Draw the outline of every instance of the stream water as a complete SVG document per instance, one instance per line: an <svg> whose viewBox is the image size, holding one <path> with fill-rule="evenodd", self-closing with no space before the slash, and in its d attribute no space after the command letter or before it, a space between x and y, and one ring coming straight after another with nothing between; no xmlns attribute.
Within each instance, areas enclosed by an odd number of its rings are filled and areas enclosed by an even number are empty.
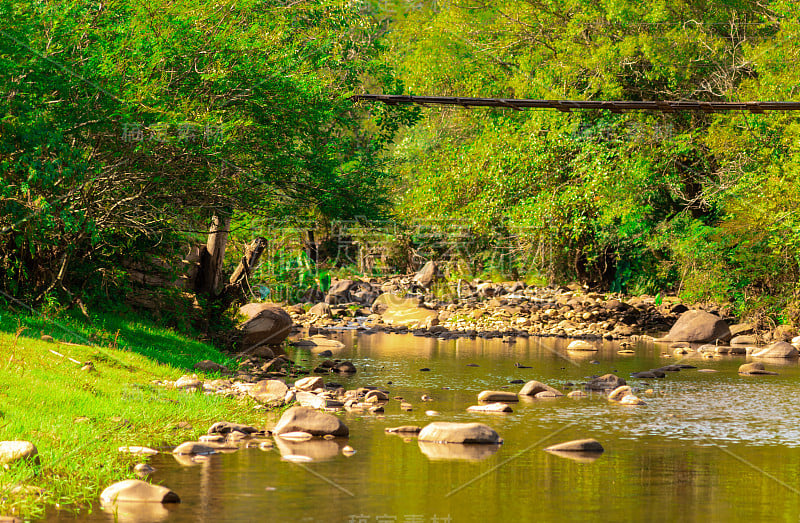
<svg viewBox="0 0 800 523"><path fill-rule="evenodd" d="M675 363L678 357L666 358L667 345L639 344L633 356L618 355L619 345L607 341L597 353L567 353L568 340L529 338L510 344L498 340L443 340L395 334L362 334L352 331L335 334L347 346L333 356L353 360L359 371L351 377L330 377L347 388L370 385L381 387L413 404L413 412L401 411L397 400L389 401L383 415L340 413L350 430L350 439L274 447L270 452L252 448L216 455L194 466L181 465L169 454L160 454L149 461L157 470L149 479L173 488L182 498L180 505L115 514L120 521L298 521L430 523L473 521L797 521L800 514L800 369L796 360L766 362L779 376L739 376L736 371L746 357L726 355L707 361L691 355L680 361L719 372L679 371L659 380L629 380L629 373ZM648 404L631 408L611 403L603 396L522 401L508 414L467 414L480 390L522 387L509 381L538 379L565 391L592 376L611 372L626 378ZM426 424L433 421L480 421L493 427L505 440L499 447L420 444L417 440L384 433L385 427ZM541 450L548 445L589 436L600 441L607 450L595 459L571 460ZM92 514L80 514L81 521L112 521L115 516L97 507ZM297 348L289 356L312 365L319 359L311 350ZM289 463L280 454L304 454L317 459L308 463ZM51 514L51 521L74 520L74 515ZM348 458L339 451L348 443L357 452ZM440 412L440 416L426 416L428 409ZM432 401L420 401L423 394L431 395Z"/></svg>

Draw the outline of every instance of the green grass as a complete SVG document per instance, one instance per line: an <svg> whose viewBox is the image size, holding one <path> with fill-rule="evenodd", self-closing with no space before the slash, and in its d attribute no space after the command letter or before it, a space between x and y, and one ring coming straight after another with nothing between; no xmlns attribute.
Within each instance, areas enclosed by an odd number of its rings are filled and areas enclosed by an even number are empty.
<svg viewBox="0 0 800 523"><path fill-rule="evenodd" d="M186 338L168 329L120 318L106 317L93 318L92 324L68 317L54 319L38 315L20 316L0 309L0 440L29 440L37 446L41 462L40 468L25 464L0 472L0 514L40 518L48 506L58 504L73 510L89 510L103 488L116 481L134 477L131 466L142 459L119 453L117 447L129 445L171 445L195 438L215 421L226 420L259 425L261 417L251 401L170 390L152 384L152 380L177 379L198 360L209 359L225 364L231 362L227 357L209 345ZM11 494L11 489L19 483L43 488L42 496ZM81 371L81 362L92 361L96 371ZM56 342L41 341L41 334L52 335ZM191 427L178 427L179 422L187 422Z"/></svg>

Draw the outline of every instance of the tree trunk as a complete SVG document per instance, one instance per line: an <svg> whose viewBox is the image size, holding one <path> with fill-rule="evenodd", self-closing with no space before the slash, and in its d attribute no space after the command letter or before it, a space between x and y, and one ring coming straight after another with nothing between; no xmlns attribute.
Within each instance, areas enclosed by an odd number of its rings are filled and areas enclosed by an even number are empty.
<svg viewBox="0 0 800 523"><path fill-rule="evenodd" d="M222 273L224 256L227 244L231 220L231 212L219 212L213 216L210 228L206 247L202 257L201 264L202 275L200 284L199 291L212 297L218 296L222 289Z"/></svg>

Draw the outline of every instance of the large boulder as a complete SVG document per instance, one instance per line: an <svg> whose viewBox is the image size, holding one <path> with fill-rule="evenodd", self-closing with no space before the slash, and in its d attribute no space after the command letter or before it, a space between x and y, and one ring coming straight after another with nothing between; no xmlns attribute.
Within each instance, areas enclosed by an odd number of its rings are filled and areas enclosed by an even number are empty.
<svg viewBox="0 0 800 523"><path fill-rule="evenodd" d="M242 341L244 348L264 344L278 344L284 341L289 334L293 324L292 320L288 313L279 306L271 303L250 303L240 307L239 312L247 319L238 327L243 335Z"/></svg>
<svg viewBox="0 0 800 523"><path fill-rule="evenodd" d="M178 495L170 489L163 486L151 484L141 480L126 480L113 484L105 489L101 494L101 500L106 503L128 502L147 503L179 503L180 499Z"/></svg>
<svg viewBox="0 0 800 523"><path fill-rule="evenodd" d="M469 443L492 444L502 443L502 440L496 431L487 425L478 423L433 422L424 427L418 436L419 441L424 441L444 443Z"/></svg>
<svg viewBox="0 0 800 523"><path fill-rule="evenodd" d="M328 294L325 300L328 303L337 304L350 302L351 300L350 292L355 282L349 279L335 280L328 291Z"/></svg>
<svg viewBox="0 0 800 523"><path fill-rule="evenodd" d="M752 356L758 358L797 358L799 353L797 349L792 345L784 341L778 341L765 348L759 350L752 353Z"/></svg>
<svg viewBox="0 0 800 523"><path fill-rule="evenodd" d="M273 430L273 434L279 434L297 431L307 432L315 436L324 436L329 434L335 436L341 436L345 437L349 435L349 429L339 418L331 414L320 412L312 408L302 406L289 408L282 416Z"/></svg>
<svg viewBox="0 0 800 523"><path fill-rule="evenodd" d="M732 335L729 327L720 317L702 310L690 310L682 314L665 338L670 341L680 341L701 343L718 341L727 342L731 339Z"/></svg>
<svg viewBox="0 0 800 523"><path fill-rule="evenodd" d="M616 389L621 386L626 385L626 381L624 379L612 374L607 374L590 380L585 386L586 390L597 391L608 391Z"/></svg>

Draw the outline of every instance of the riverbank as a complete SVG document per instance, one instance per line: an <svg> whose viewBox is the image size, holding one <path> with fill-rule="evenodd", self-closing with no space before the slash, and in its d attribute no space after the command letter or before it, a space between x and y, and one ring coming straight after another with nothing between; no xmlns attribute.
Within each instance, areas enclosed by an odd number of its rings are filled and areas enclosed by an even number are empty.
<svg viewBox="0 0 800 523"><path fill-rule="evenodd" d="M187 373L197 361L207 359L230 365L232 360L211 346L150 324L113 317L95 318L91 325L67 318L47 318L41 315L15 316L3 311L0 328L0 441L24 440L33 443L38 451L39 464L24 461L12 465L0 475L0 515L33 518L41 517L49 505L82 512L90 510L100 491L113 482L135 477L133 467L143 458L119 452L119 446L161 447L195 439L216 421L229 420L259 425L261 418L255 402L248 398L231 399L212 394L190 393L158 386L155 382L173 380Z"/></svg>

